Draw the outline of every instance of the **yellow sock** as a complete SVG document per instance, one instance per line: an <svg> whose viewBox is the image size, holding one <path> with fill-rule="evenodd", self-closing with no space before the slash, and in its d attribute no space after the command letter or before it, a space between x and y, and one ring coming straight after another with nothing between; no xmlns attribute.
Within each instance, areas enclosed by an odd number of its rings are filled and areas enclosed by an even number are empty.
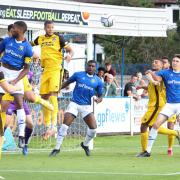
<svg viewBox="0 0 180 180"><path fill-rule="evenodd" d="M177 131L168 129L164 127L160 126L158 130L158 133L161 134L169 135L178 136L178 132Z"/></svg>
<svg viewBox="0 0 180 180"><path fill-rule="evenodd" d="M148 131L144 133L141 133L141 140L142 152L146 151L147 147L148 139Z"/></svg>
<svg viewBox="0 0 180 180"><path fill-rule="evenodd" d="M44 107L52 111L53 109L52 103L51 105L48 100L45 100L40 97L41 96L35 95L35 103L39 103L40 104Z"/></svg>
<svg viewBox="0 0 180 180"><path fill-rule="evenodd" d="M50 101L54 108L54 111L51 112L52 121L52 125L55 126L56 126L57 122L58 107L58 103L57 96L50 96Z"/></svg>
<svg viewBox="0 0 180 180"><path fill-rule="evenodd" d="M46 126L46 127L50 127L51 125L51 111L46 108L43 107L42 109L44 122Z"/></svg>
<svg viewBox="0 0 180 180"><path fill-rule="evenodd" d="M171 135L168 135L168 148L172 149L172 147L174 143L175 136Z"/></svg>
<svg viewBox="0 0 180 180"><path fill-rule="evenodd" d="M4 127L6 120L6 112L1 112L1 116L2 124L3 130L4 128Z"/></svg>

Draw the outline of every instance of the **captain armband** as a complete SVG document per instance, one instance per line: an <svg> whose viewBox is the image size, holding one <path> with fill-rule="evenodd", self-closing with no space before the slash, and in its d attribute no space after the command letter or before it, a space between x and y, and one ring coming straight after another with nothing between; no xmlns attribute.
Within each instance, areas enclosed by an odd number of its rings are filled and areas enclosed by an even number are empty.
<svg viewBox="0 0 180 180"><path fill-rule="evenodd" d="M30 57L25 57L25 62L26 64L30 64L32 60Z"/></svg>

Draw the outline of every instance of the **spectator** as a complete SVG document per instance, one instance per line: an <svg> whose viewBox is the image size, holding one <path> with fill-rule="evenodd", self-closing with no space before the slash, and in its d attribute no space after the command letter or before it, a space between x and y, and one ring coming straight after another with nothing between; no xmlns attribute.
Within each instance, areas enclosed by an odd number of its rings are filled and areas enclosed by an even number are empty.
<svg viewBox="0 0 180 180"><path fill-rule="evenodd" d="M103 82L104 82L104 78L105 72L106 71L104 67L100 67L99 66L97 75L102 81Z"/></svg>
<svg viewBox="0 0 180 180"><path fill-rule="evenodd" d="M112 74L107 74L106 77L106 82L104 84L104 88L105 92L104 93L104 97L108 97L106 96L111 97L112 97L117 95L116 86L113 81L114 78Z"/></svg>
<svg viewBox="0 0 180 180"><path fill-rule="evenodd" d="M135 83L136 88L137 90L137 94L143 97L147 97L148 93L147 90L143 89L144 88L140 88L138 87L142 87L146 86L146 84L144 80L141 78L143 77L141 72L137 72L136 75L138 79L137 80Z"/></svg>
<svg viewBox="0 0 180 180"><path fill-rule="evenodd" d="M138 96L137 93L137 92L135 84L136 83L138 79L136 75L132 75L130 81L131 82L128 82L125 86L124 92L124 96L132 97L136 100L139 100L140 98L139 94Z"/></svg>
<svg viewBox="0 0 180 180"><path fill-rule="evenodd" d="M111 63L107 62L108 63L105 63L106 70L105 75L105 82L106 80L106 75L107 73L113 75L114 79L114 82L117 87L119 87L119 86L116 79L116 72L112 67Z"/></svg>

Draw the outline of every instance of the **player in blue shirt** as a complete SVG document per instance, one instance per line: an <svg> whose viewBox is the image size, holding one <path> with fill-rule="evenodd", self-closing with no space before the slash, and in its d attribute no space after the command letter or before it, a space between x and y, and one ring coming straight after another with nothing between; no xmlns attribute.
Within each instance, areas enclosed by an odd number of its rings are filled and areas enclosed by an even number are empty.
<svg viewBox="0 0 180 180"><path fill-rule="evenodd" d="M5 79L12 84L16 84L21 87L22 87L22 91L16 91L16 92L12 94L17 105L17 116L19 128L19 147L23 148L25 144L24 141L25 119L25 113L23 107L23 93L24 95L22 78L28 73L29 69L29 63L31 62L31 58L33 54L32 48L31 46L24 36L24 34L27 30L27 26L25 22L21 21L18 21L13 24L12 35L12 37L8 37L1 41L0 46L0 53L4 53L1 59L2 65L0 69L4 74L5 75ZM2 110L1 115L2 122L4 123L6 119L6 112L10 101L4 100L1 103ZM0 89L0 99L2 99L2 95L4 94L4 90Z"/></svg>
<svg viewBox="0 0 180 180"><path fill-rule="evenodd" d="M95 137L96 133L97 124L93 113L93 108L91 104L92 97L94 96L98 97L95 100L96 103L100 103L102 100L103 88L103 84L101 80L95 73L96 67L96 63L94 60L90 60L89 62L88 60L86 71L74 73L62 86L61 89L65 88L67 86L71 83L76 82L75 88L74 88L73 92L73 96L64 116L64 121L60 129L58 134L57 141L55 149L51 152L49 156L55 156L60 152L60 148L64 138L67 134L67 131L69 127L74 120L77 116L78 112L81 113L84 120L88 127L87 134L85 138L84 142L81 143L81 146L84 150L87 156L90 156L89 144L91 140Z"/></svg>
<svg viewBox="0 0 180 180"><path fill-rule="evenodd" d="M156 121L153 125L150 132L149 136L148 143L147 151L145 151L143 156L140 157L150 157L151 150L154 142L157 137L158 132L158 128L170 117L175 114L177 114L177 118L180 113L180 55L175 55L175 56L172 61L172 69L162 70L155 74L151 71L148 71L152 76L154 80L159 81L159 82L164 81L164 82L166 89L166 96L167 102L160 113L159 114ZM180 133L178 130L176 136L180 144Z"/></svg>

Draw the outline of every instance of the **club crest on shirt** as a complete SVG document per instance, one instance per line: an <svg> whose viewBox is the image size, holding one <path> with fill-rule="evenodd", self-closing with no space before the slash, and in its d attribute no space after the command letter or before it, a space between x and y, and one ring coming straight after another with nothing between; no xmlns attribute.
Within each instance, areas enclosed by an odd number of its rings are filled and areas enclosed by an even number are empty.
<svg viewBox="0 0 180 180"><path fill-rule="evenodd" d="M52 41L56 41L56 37L54 37L53 36Z"/></svg>
<svg viewBox="0 0 180 180"><path fill-rule="evenodd" d="M95 83L95 79L92 79L91 82L94 83Z"/></svg>
<svg viewBox="0 0 180 180"><path fill-rule="evenodd" d="M19 46L18 50L23 51L24 50L24 46Z"/></svg>

